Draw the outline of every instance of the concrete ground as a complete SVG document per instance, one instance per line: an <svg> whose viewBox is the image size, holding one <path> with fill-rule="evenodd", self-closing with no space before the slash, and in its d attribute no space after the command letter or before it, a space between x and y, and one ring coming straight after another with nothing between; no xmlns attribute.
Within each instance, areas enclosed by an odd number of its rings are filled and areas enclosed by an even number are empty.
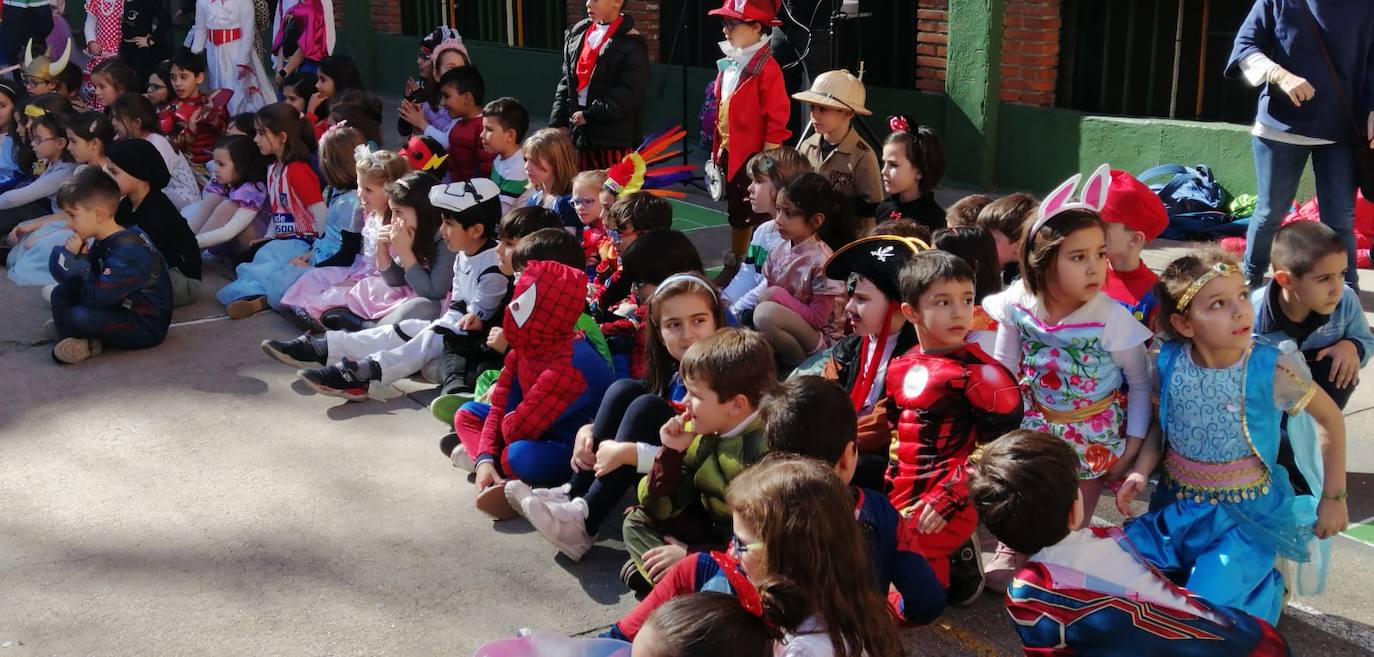
<svg viewBox="0 0 1374 657"><path fill-rule="evenodd" d="M178 310L167 343L144 352L110 352L74 368L54 365L40 328L48 311L36 289L0 284L0 454L0 657L119 655L466 655L482 643L526 627L576 634L600 632L634 605L615 576L624 557L617 537L604 538L579 564L560 557L521 520L495 524L472 509L472 488L435 448L445 429L425 409L432 393L407 381L402 397L356 404L312 394L295 380L293 371L263 356L258 341L295 335L293 327L272 312L233 322L212 298L227 273L212 266L202 302ZM1280 626L1298 655L1374 655L1374 546L1343 537L1335 540L1336 562L1328 595L1292 604ZM952 610L933 626L906 631L909 654L950 656L1015 654L1019 645L998 599L986 595L970 608ZM1374 519L1374 423L1374 386L1364 385L1347 408L1352 521ZM727 241L723 228L702 228L691 232L708 264L716 265ZM1168 260L1173 245L1157 245L1146 258L1156 268ZM1097 512L1105 521L1117 519L1108 499ZM1374 291L1374 272L1362 272L1363 288Z"/></svg>

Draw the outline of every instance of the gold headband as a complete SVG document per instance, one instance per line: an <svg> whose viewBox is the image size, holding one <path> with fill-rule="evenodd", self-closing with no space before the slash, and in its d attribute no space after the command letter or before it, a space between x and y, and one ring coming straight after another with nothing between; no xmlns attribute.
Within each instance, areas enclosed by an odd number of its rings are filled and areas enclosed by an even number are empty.
<svg viewBox="0 0 1374 657"><path fill-rule="evenodd" d="M1198 292L1209 282L1217 277L1242 274L1240 268L1234 264L1222 262L1214 265L1191 284L1180 297L1177 306L1178 312L1184 312Z"/></svg>

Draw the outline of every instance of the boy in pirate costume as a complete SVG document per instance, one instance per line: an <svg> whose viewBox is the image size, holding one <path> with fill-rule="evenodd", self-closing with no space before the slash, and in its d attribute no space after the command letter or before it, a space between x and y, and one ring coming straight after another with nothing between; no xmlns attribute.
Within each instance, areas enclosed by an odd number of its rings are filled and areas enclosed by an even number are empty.
<svg viewBox="0 0 1374 657"><path fill-rule="evenodd" d="M713 89L718 108L712 145L712 163L724 183L728 217L731 228L731 253L726 265L736 268L747 252L754 227L768 219L767 215L754 213L750 207L748 187L751 181L745 166L753 156L766 149L776 148L791 136L787 126L790 115L790 103L781 69L770 53L771 28L783 24L776 18L778 0L724 0L723 6L707 13L722 18L725 40L718 43L724 57L716 62L719 70Z"/></svg>

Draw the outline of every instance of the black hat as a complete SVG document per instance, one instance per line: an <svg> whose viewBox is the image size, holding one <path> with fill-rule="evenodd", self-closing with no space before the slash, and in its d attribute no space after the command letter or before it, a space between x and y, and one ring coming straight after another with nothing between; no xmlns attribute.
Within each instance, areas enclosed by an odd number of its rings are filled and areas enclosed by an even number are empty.
<svg viewBox="0 0 1374 657"><path fill-rule="evenodd" d="M137 179L148 182L153 189L162 190L170 182L171 176L161 155L151 143L142 138L129 138L116 140L110 144L106 154L107 158L120 169Z"/></svg>
<svg viewBox="0 0 1374 657"><path fill-rule="evenodd" d="M486 178L475 178L470 180L432 186L429 192L430 203L442 212L453 216L462 224L466 226L481 224L487 227L489 231L493 230L503 214L500 199L500 189L495 182Z"/></svg>
<svg viewBox="0 0 1374 657"><path fill-rule="evenodd" d="M832 254L823 267L825 276L834 280L845 281L852 288L851 276L858 274L868 279L890 299L900 299L900 272L904 264L916 253L929 250L929 246L921 240L890 235L880 235L853 241Z"/></svg>

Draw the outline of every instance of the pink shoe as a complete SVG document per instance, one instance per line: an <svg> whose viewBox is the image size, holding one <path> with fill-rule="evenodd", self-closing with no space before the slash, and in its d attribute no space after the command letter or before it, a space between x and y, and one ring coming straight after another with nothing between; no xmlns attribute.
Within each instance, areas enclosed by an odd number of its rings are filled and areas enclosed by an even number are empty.
<svg viewBox="0 0 1374 657"><path fill-rule="evenodd" d="M984 571L985 575L985 590L998 595L1004 594L1015 575L1025 564L1029 557L999 542L995 555L987 564Z"/></svg>

